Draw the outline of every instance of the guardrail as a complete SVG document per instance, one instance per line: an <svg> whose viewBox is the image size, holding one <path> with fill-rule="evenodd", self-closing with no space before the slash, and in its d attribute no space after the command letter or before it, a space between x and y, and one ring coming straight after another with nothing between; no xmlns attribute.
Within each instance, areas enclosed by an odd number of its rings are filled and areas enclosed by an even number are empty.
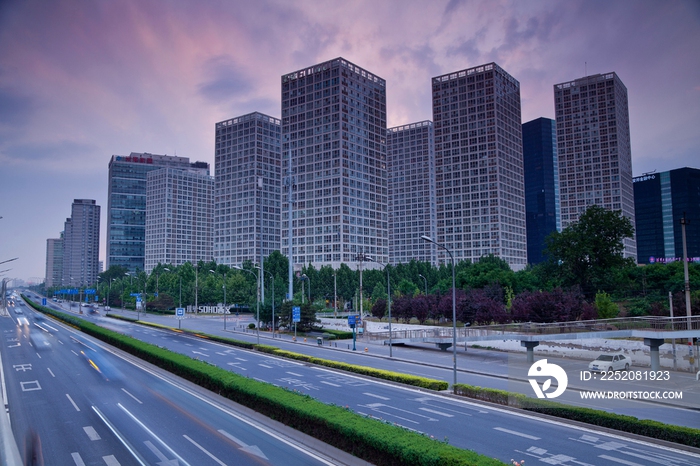
<svg viewBox="0 0 700 466"><path fill-rule="evenodd" d="M546 323L535 323L531 322L521 323L500 324L484 326L464 327L457 328L457 338L481 337L494 335L517 334L525 336L573 333L585 333L621 330L683 331L688 330L700 330L700 316L682 317L663 317L646 316L642 317ZM428 329L392 331L392 338L399 340L407 339L414 340L429 339L452 338L453 334L453 327L436 327ZM389 338L389 332L368 333L370 340L385 340Z"/></svg>

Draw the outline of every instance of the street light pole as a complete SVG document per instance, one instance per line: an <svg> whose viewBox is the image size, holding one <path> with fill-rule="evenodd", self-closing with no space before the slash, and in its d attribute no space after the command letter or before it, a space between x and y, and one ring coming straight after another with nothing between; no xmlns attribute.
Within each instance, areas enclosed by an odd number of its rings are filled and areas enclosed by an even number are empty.
<svg viewBox="0 0 700 466"><path fill-rule="evenodd" d="M453 351L453 391L457 381L457 356L456 333L457 333L456 326L456 305L455 272L455 263L453 254L446 246L438 243L426 235L422 235L421 238L422 239L436 245L438 247L445 250L450 256L452 264L452 303L453 325L453 339L452 343Z"/></svg>
<svg viewBox="0 0 700 466"><path fill-rule="evenodd" d="M337 272L333 274L334 278L334 317L337 317Z"/></svg>
<svg viewBox="0 0 700 466"><path fill-rule="evenodd" d="M426 277L425 277L421 274L419 274L419 277L423 279L425 283L425 295L427 296L428 292L427 294L427 281Z"/></svg>
<svg viewBox="0 0 700 466"><path fill-rule="evenodd" d="M272 303L272 337L275 338L275 307L274 286L274 282L275 278L273 274L271 272L267 271L261 271L263 274L263 278L265 273L266 273L270 276L271 280Z"/></svg>
<svg viewBox="0 0 700 466"><path fill-rule="evenodd" d="M226 330L226 317L228 313L228 310L226 304L226 273L222 273L223 283L223 296L224 318L224 330ZM216 274L216 272L215 271L210 269L210 272Z"/></svg>

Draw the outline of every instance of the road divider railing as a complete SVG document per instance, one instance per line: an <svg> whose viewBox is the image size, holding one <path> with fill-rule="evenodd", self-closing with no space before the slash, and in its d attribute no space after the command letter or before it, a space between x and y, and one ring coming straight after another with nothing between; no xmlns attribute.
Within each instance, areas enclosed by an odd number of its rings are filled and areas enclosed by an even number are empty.
<svg viewBox="0 0 700 466"><path fill-rule="evenodd" d="M303 393L248 378L227 370L104 328L75 316L47 308L25 298L33 308L63 321L94 337L205 388L324 442L374 464L391 466L396 465L455 466L469 465L478 466L489 466L504 465L501 461L449 445L446 441L441 441L377 418L363 416L341 406L325 404Z"/></svg>
<svg viewBox="0 0 700 466"><path fill-rule="evenodd" d="M700 430L688 427L665 424L654 420L641 420L635 417L613 413L595 409L568 405L551 401L530 398L525 395L501 390L457 383L454 387L454 393L461 396L548 415L602 427L635 434L697 448L700 448Z"/></svg>

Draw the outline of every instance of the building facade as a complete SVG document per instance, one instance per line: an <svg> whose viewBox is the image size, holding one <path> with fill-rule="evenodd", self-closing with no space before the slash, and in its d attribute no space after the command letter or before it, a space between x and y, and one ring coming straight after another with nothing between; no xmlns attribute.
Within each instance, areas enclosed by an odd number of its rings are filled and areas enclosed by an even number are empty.
<svg viewBox="0 0 700 466"><path fill-rule="evenodd" d="M432 121L424 121L388 129L387 135L387 153L389 210L388 214L389 236L389 262L393 265L415 261L436 263L435 249L431 244L421 239L422 234L436 239L436 216L437 212L436 201L435 172L434 133Z"/></svg>
<svg viewBox="0 0 700 466"><path fill-rule="evenodd" d="M543 252L545 248L545 240L552 232L561 230L561 222L559 196L559 180L555 121L547 118L538 118L522 125L524 172L527 237L527 258L529 264L536 264L545 260Z"/></svg>
<svg viewBox="0 0 700 466"><path fill-rule="evenodd" d="M47 289L55 286L61 286L63 274L63 232L61 232L60 238L47 239L46 266L45 285Z"/></svg>
<svg viewBox="0 0 700 466"><path fill-rule="evenodd" d="M190 165L189 158L145 153L132 153L128 156L112 155L109 165L108 202L106 268L113 266L121 266L132 272L145 269L146 184L147 172L165 167L184 169L194 166L207 166L202 161Z"/></svg>
<svg viewBox="0 0 700 466"><path fill-rule="evenodd" d="M100 223L100 206L96 205L96 201L87 199L74 199L71 209L71 217L66 220L64 227L62 275L62 285L74 287L91 286L96 284L99 271L99 245Z"/></svg>
<svg viewBox="0 0 700 466"><path fill-rule="evenodd" d="M683 256L682 227L681 219L686 218L686 243L688 260L700 263L700 170L687 167L664 172L647 174L634 178L635 223L637 243L637 260L639 264L664 263L682 260Z"/></svg>
<svg viewBox="0 0 700 466"><path fill-rule="evenodd" d="M635 223L635 217L627 89L615 72L588 76L569 82L554 85L557 144L559 167L562 229L577 221L580 215L591 205L598 205L611 210L618 211ZM636 259L637 255L635 238L624 239L624 256Z"/></svg>
<svg viewBox="0 0 700 466"><path fill-rule="evenodd" d="M214 258L217 263L232 266L239 266L247 260L258 264L273 252L280 250L280 202L282 175L280 141L280 120L260 113L255 112L215 124L215 154L214 223L215 227L214 248Z"/></svg>
<svg viewBox="0 0 700 466"><path fill-rule="evenodd" d="M490 63L484 65L435 77L432 82L433 119L435 132L437 218L437 242L447 247L454 255L456 261L466 260L476 262L480 257L493 254L506 261L514 271L526 267L526 231L520 93L519 82L496 64ZM445 262L450 258L441 253L438 260Z"/></svg>
<svg viewBox="0 0 700 466"><path fill-rule="evenodd" d="M282 105L282 159L287 162L291 157L294 191L291 220L288 213L289 201L285 188L282 196L281 231L281 248L283 255L289 252L289 222L292 221L292 264L313 264L317 269L327 264L336 269L343 263L356 262L360 254L370 255L375 262L367 262L367 267L379 267L378 263L388 263L388 197L386 151L386 84L385 80L341 57L283 75L281 79Z"/></svg>
<svg viewBox="0 0 700 466"><path fill-rule="evenodd" d="M168 167L147 172L146 197L145 249L145 270L148 274L159 264L170 264L178 266L188 262L196 264L201 260L206 262L213 260L214 226L214 211L213 192L214 182L207 167L180 169Z"/></svg>

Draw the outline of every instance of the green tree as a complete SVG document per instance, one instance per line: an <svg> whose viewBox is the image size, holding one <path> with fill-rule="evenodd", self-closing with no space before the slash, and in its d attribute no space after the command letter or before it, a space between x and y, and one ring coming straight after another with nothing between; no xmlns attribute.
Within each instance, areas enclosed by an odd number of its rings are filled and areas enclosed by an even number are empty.
<svg viewBox="0 0 700 466"><path fill-rule="evenodd" d="M561 232L553 232L547 239L546 253L551 263L555 264L566 286L579 285L585 294L592 297L595 290L610 287L610 275L614 269L620 269L634 260L623 258L623 239L633 236L634 231L631 221L619 211L612 211L593 204L580 217L578 222L570 225Z"/></svg>
<svg viewBox="0 0 700 466"><path fill-rule="evenodd" d="M619 309L617 305L612 301L611 297L607 293L603 291L599 291L595 297L595 306L597 310L599 320L600 319L608 319L617 317L619 313Z"/></svg>

